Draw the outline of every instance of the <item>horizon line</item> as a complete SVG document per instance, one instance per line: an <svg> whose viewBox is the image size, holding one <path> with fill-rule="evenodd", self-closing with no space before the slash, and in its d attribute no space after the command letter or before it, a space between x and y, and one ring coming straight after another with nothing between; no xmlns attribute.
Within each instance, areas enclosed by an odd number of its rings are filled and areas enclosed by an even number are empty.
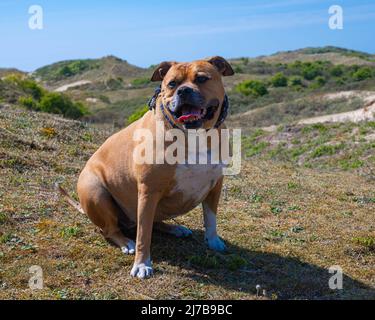
<svg viewBox="0 0 375 320"><path fill-rule="evenodd" d="M31 71L24 70L20 69L15 66L11 66L7 67L0 66L0 69L14 69L21 72L26 73L32 73L44 67L50 66L58 63L71 61L84 60L99 60L107 58L112 57L119 59L135 67L142 69L148 69L159 64L161 61L157 63L149 65L148 67L144 67L134 64L130 62L126 59L116 55L112 54L106 54L108 55L103 55L99 57L69 58L70 59L57 60L57 61L45 64ZM293 49L276 51L270 54L263 54L255 56L241 56L226 58L228 60L235 60L244 58L257 59L263 57L267 57L278 54L285 53L293 52L305 49L310 49L327 48L331 47L332 48L347 50L370 55L374 56L375 53L372 53L360 50L344 47L329 45L323 46L312 46L302 47L297 49Z"/></svg>

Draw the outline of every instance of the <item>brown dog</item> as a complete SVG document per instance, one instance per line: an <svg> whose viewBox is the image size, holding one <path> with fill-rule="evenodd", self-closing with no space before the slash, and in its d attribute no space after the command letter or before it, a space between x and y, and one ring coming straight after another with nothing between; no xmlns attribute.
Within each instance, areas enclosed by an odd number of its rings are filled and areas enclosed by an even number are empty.
<svg viewBox="0 0 375 320"><path fill-rule="evenodd" d="M119 246L125 254L135 254L135 261L130 275L142 278L148 277L153 273L150 255L150 247L153 228L181 237L189 236L192 232L185 227L167 224L161 221L186 213L202 202L204 214L205 236L209 249L224 251L226 246L216 233L216 214L223 181L222 167L218 165L184 164L140 164L136 162L133 154L140 142L134 139L134 133L139 129L147 129L152 133L153 143L157 143L156 122L160 121L166 130L176 128L186 136L187 129L210 129L221 130L226 113L223 106L227 103L221 76L229 76L235 74L227 61L219 56L206 60L202 60L189 63L162 62L152 76L152 81L162 81L161 89L157 92L151 103L154 109L148 112L139 120L109 138L88 161L79 178L77 189L82 209L88 215L92 222L100 228L105 238ZM120 230L120 225L137 226L136 242L126 237ZM78 206L70 199L71 204Z"/></svg>

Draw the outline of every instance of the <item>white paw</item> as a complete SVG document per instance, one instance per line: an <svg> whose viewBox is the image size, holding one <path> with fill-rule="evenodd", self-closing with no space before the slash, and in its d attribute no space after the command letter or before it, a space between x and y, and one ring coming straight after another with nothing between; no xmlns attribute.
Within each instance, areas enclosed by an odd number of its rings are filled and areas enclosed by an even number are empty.
<svg viewBox="0 0 375 320"><path fill-rule="evenodd" d="M132 269L130 273L132 277L137 277L141 279L149 278L153 273L153 269L151 263L151 261L147 261L144 263L138 263L140 264L134 263L134 264Z"/></svg>
<svg viewBox="0 0 375 320"><path fill-rule="evenodd" d="M206 238L207 246L208 244L209 249L216 251L222 252L226 250L226 246L222 240L217 236L216 237L208 238Z"/></svg>
<svg viewBox="0 0 375 320"><path fill-rule="evenodd" d="M121 247L121 251L125 254L129 255L133 255L135 252L135 246L136 246L134 241L130 240L129 241L126 246Z"/></svg>
<svg viewBox="0 0 375 320"><path fill-rule="evenodd" d="M183 226L177 225L179 226L173 226L173 227L170 232L170 233L178 238L184 238L192 235L192 231L189 229Z"/></svg>

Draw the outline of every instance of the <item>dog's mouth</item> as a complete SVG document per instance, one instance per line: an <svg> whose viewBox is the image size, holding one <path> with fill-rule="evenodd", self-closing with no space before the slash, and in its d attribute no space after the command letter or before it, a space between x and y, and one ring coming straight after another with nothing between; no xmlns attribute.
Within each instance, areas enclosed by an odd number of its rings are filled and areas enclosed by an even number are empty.
<svg viewBox="0 0 375 320"><path fill-rule="evenodd" d="M186 129L198 128L202 126L204 121L212 119L218 107L219 106L200 107L188 104L184 104L174 115L177 123L183 124Z"/></svg>
<svg viewBox="0 0 375 320"><path fill-rule="evenodd" d="M201 108L194 106L186 104L187 105L183 105L179 112L175 115L178 123L183 123L181 124L190 123L199 120L203 119L206 113L206 109L205 108Z"/></svg>

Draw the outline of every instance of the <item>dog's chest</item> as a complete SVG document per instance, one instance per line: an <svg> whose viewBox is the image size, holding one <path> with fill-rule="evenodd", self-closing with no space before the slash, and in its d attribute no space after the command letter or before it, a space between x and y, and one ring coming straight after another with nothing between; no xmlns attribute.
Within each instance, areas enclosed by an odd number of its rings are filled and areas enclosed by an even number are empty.
<svg viewBox="0 0 375 320"><path fill-rule="evenodd" d="M223 174L223 166L219 164L211 164L205 165L195 164L191 165L187 164L181 164L176 166L174 181L175 179L175 185L169 195L178 194L182 194L182 201L189 203L199 203L206 197L209 192L216 184Z"/></svg>

